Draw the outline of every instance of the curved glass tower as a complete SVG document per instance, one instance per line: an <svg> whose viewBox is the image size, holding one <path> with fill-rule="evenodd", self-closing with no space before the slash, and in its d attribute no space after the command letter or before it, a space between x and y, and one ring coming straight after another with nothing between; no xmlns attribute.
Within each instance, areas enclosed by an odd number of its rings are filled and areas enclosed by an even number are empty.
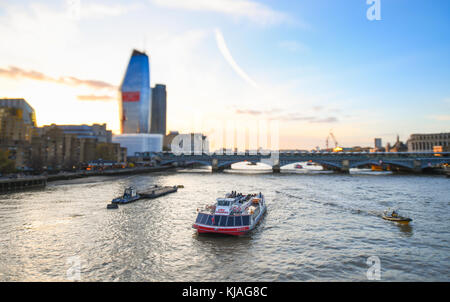
<svg viewBox="0 0 450 302"><path fill-rule="evenodd" d="M151 121L151 99L150 78L149 57L144 53L134 49L123 80L120 88L121 96L120 108L121 126L121 133L150 133Z"/></svg>

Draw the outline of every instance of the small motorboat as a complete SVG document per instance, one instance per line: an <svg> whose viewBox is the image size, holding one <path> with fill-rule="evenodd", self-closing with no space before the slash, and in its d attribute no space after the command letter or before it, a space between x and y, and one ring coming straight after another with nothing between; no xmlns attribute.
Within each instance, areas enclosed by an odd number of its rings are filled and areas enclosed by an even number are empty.
<svg viewBox="0 0 450 302"><path fill-rule="evenodd" d="M409 224L412 220L411 218L405 217L398 215L397 211L393 210L394 211L385 211L383 215L382 216L383 219L399 223L404 224Z"/></svg>
<svg viewBox="0 0 450 302"><path fill-rule="evenodd" d="M112 200L112 204L124 204L136 201L140 199L142 197L138 194L137 193L136 188L132 187L128 187L130 188L126 188L122 196L114 199Z"/></svg>
<svg viewBox="0 0 450 302"><path fill-rule="evenodd" d="M112 203L107 205L107 209L118 209L118 204L116 203Z"/></svg>

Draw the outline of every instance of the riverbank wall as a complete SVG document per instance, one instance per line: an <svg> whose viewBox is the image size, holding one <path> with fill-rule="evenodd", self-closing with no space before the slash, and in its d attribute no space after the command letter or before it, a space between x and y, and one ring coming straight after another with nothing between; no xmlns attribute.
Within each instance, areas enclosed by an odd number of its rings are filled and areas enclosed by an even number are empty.
<svg viewBox="0 0 450 302"><path fill-rule="evenodd" d="M167 171L173 169L173 167L145 167L108 170L98 171L88 171L66 172L53 175L32 176L28 176L16 178L10 178L0 179L0 194L15 192L46 187L48 182L63 180L68 180L96 176L108 176L131 175L149 173Z"/></svg>

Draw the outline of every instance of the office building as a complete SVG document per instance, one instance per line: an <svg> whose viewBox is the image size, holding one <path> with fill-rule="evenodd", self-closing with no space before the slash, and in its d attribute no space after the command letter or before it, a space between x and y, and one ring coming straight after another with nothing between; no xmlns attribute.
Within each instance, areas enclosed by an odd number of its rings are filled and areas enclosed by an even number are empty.
<svg viewBox="0 0 450 302"><path fill-rule="evenodd" d="M7 152L8 158L14 162L16 168L20 169L24 169L29 166L31 154L31 144L33 132L33 128L36 126L35 111L24 99L0 99L0 149Z"/></svg>
<svg viewBox="0 0 450 302"><path fill-rule="evenodd" d="M166 86L161 84L156 84L154 88L152 88L152 102L151 125L151 133L158 134L166 135L166 117L167 101L167 97Z"/></svg>
<svg viewBox="0 0 450 302"><path fill-rule="evenodd" d="M442 150L447 150L450 146L450 131L445 133L420 134L412 134L407 142L408 152L434 152L434 147L442 147Z"/></svg>
<svg viewBox="0 0 450 302"><path fill-rule="evenodd" d="M106 129L106 124L81 125L57 125L53 124L48 126L44 126L38 129L39 132L47 131L48 128L58 128L62 130L66 134L74 134L77 138L81 139L86 138L94 139L100 143L112 143L112 131Z"/></svg>
<svg viewBox="0 0 450 302"><path fill-rule="evenodd" d="M382 147L382 139L380 138L375 138L374 141L374 145L375 149L381 149Z"/></svg>
<svg viewBox="0 0 450 302"><path fill-rule="evenodd" d="M121 134L140 133L150 133L151 121L151 102L150 75L149 58L145 53L134 50L131 56L124 78L120 87L121 97L120 107L121 129Z"/></svg>
<svg viewBox="0 0 450 302"><path fill-rule="evenodd" d="M0 99L0 144L9 144L13 143L15 144L25 142L31 142L32 128L36 126L35 111L24 99Z"/></svg>

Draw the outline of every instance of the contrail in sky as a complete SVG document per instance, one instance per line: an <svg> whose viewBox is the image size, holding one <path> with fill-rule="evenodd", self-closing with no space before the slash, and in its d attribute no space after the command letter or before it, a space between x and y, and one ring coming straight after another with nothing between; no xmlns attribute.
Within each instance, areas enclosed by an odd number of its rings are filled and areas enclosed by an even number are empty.
<svg viewBox="0 0 450 302"><path fill-rule="evenodd" d="M220 30L219 29L215 29L215 34L217 45L220 51L225 59L240 77L250 84L254 87L257 88L258 86L255 81L252 80L249 76L236 62L233 58L226 44L223 36Z"/></svg>

